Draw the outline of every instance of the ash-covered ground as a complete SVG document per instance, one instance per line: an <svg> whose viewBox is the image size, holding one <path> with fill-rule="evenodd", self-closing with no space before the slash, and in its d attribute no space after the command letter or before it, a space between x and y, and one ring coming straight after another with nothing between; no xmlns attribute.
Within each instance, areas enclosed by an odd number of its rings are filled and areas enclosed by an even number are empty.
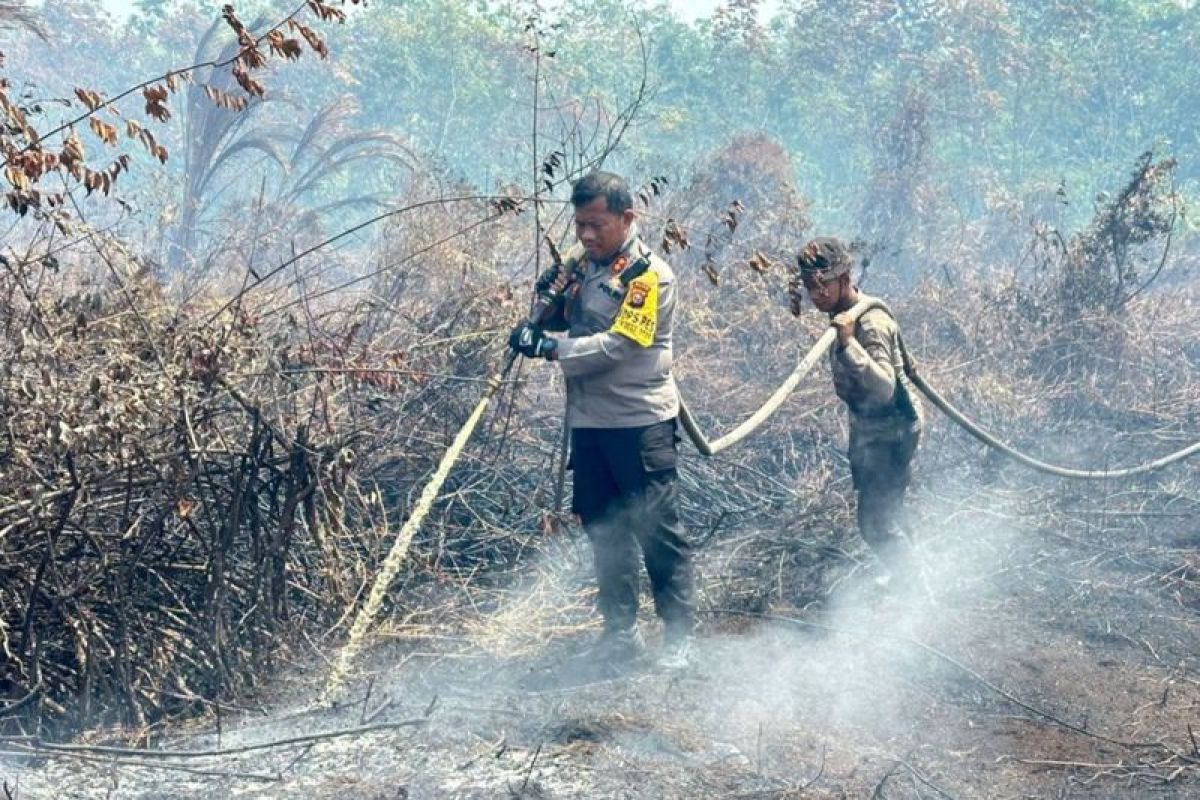
<svg viewBox="0 0 1200 800"><path fill-rule="evenodd" d="M704 621L692 670L667 674L648 665L617 677L580 675L578 655L595 636L587 549L580 536L551 545L522 585L499 590L451 626L390 627L337 709L308 709L325 671L320 663L303 675L286 675L263 707L222 714L219 737L213 718L167 731L154 744L166 749L221 750L367 726L397 726L263 750L134 765L128 756L0 761L0 774L13 798L365 798L892 798L1195 797L1200 791L1200 754L1189 732L1200 728L1199 504L1184 500L1148 516L1136 493L1084 496L995 490L941 494L926 489L914 494L922 566L881 592L861 544L847 531L830 531L824 539L796 530L731 531L708 545L702 559ZM756 603L734 583L755 575ZM645 628L653 651L659 631L649 615Z"/></svg>

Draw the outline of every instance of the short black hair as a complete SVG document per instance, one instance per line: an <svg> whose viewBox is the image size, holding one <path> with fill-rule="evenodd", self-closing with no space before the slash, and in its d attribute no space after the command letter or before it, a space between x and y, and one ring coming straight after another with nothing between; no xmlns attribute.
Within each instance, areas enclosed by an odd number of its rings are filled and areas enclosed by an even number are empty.
<svg viewBox="0 0 1200 800"><path fill-rule="evenodd" d="M587 174L574 183L572 187L571 202L576 209L593 202L596 198L604 197L608 212L621 213L633 207L632 193L625 179L613 173L598 170Z"/></svg>

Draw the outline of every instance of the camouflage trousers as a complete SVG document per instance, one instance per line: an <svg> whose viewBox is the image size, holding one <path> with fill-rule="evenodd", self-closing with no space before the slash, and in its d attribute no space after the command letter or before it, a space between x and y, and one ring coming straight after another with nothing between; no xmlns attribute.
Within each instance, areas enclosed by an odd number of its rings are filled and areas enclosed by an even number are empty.
<svg viewBox="0 0 1200 800"><path fill-rule="evenodd" d="M905 429L893 436L864 438L851 433L849 455L853 484L857 494L857 518L860 534L886 568L901 569L911 555L911 544L905 529L904 510L904 496L911 479L911 464L920 439L920 430Z"/></svg>

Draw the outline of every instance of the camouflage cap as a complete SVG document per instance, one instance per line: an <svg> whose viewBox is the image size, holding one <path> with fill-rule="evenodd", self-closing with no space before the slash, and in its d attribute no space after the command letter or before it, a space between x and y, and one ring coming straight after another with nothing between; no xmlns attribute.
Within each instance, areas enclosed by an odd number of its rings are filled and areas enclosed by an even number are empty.
<svg viewBox="0 0 1200 800"><path fill-rule="evenodd" d="M823 283L831 281L840 276L849 272L854 262L847 246L840 240L834 237L817 237L807 242L797 257L801 278L813 278Z"/></svg>

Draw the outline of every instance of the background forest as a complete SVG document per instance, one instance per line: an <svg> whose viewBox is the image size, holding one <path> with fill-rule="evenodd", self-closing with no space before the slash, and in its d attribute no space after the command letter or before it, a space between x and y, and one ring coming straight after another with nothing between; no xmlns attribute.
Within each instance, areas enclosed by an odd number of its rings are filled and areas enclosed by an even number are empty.
<svg viewBox="0 0 1200 800"><path fill-rule="evenodd" d="M662 174L680 183L733 142L750 136L781 147L789 161L783 170L808 203L815 226L888 241L904 270L920 271L947 259L952 243L978 237L981 225L1006 225L1012 236L993 237L996 261L1016 261L1010 242L1019 240L1034 208L1046 223L1083 224L1095 200L1142 151L1156 147L1178 158L1177 186L1186 195L1196 182L1196 82L1185 67L1196 44L1198 17L1188 2L1023 3L1017 2L788 2L769 22L759 18L755 1L726 3L714 17L686 25L664 5L602 1L569 3L537 16L543 55L540 132L548 149L576 125L580 136L615 119L645 77L647 99L608 165L642 180ZM387 132L405 152L391 168L359 167L311 186L284 186L282 152L245 146L218 166L227 172L214 177L199 213L255 201L260 183L231 179L258 168L271 194L286 194L309 206L379 194L394 202L416 170L490 191L509 182L530 188L530 163L548 154L530 152L534 64L526 18L536 9L528 4L416 1L358 9L337 33L328 65L311 60L279 74L258 117L266 129L246 123L238 133L298 138L319 112L334 115L341 134ZM119 25L95 1L59 0L39 13L50 41L22 35L8 45L10 80L41 98L70 97L81 79L101 94L125 89L133 78L160 74L228 42L204 40L216 7L198 3L139 0L133 17ZM176 157L154 176L139 170L125 193L138 199L139 221L153 231L156 212L185 205L183 197L158 197L144 185L184 188L198 181L184 171L205 168L176 147ZM278 16L287 3L239 5L243 19ZM165 131L163 142L178 145L202 121L188 120Z"/></svg>

